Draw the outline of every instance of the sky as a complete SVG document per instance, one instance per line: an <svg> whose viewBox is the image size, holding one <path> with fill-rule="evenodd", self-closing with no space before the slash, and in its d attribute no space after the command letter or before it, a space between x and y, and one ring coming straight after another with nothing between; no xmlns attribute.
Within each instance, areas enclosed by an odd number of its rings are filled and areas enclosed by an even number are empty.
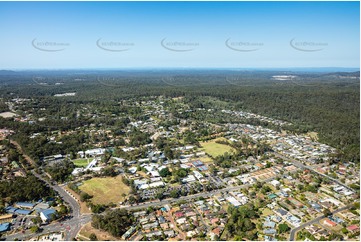
<svg viewBox="0 0 361 242"><path fill-rule="evenodd" d="M360 9L359 2L0 2L0 69L50 69L103 68L264 68L325 67L360 67Z"/></svg>

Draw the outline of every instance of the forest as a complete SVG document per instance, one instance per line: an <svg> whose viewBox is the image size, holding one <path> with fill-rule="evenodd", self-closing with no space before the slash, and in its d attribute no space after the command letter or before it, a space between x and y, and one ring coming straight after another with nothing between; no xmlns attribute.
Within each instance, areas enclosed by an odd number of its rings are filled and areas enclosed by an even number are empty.
<svg viewBox="0 0 361 242"><path fill-rule="evenodd" d="M124 209L117 209L106 213L105 215L94 215L92 218L92 226L95 228L109 232L112 236L119 237L124 234L134 221L134 217L129 212Z"/></svg>
<svg viewBox="0 0 361 242"><path fill-rule="evenodd" d="M214 70L120 71L76 71L0 72L0 111L9 111L7 102L15 98L23 98L33 100L24 106L23 110L15 110L20 113L25 113L29 110L34 110L35 116L39 111L48 118L39 125L15 122L13 120L0 118L0 128L11 128L18 131L14 138L23 143L27 153L34 157L40 154L46 155L63 152L71 153L85 148L82 144L87 135L75 136L64 140L61 148L54 144L50 144L39 138L31 141L25 137L36 132L46 131L50 132L57 129L68 130L87 125L105 125L123 127L130 121L123 115L128 113L140 119L144 116L140 109L123 105L123 100L136 100L140 101L155 98L160 96L171 97L184 97L184 101L192 108L212 108L217 110L226 109L247 111L293 123L294 124L283 128L293 132L303 133L314 131L318 133L319 141L339 149L338 159L359 162L359 112L360 108L359 89L359 72L316 73L283 71L248 71ZM83 106L93 110L111 115L122 115L123 119L115 121L105 116L89 116L77 115L76 111L78 106ZM131 137L132 144L135 145L148 142L148 137L142 135ZM215 115L208 115L198 119L220 122L227 121ZM296 78L280 81L272 77L278 75L292 75ZM76 92L76 96L60 97L54 97L56 93Z"/></svg>
<svg viewBox="0 0 361 242"><path fill-rule="evenodd" d="M53 190L46 186L46 184L42 182L32 175L28 175L27 177L19 177L13 178L15 179L11 181L5 180L0 182L0 207L4 206L5 202L7 203L11 203L19 201L36 201L45 198L49 196L54 196L55 194ZM31 186L27 185L31 184Z"/></svg>

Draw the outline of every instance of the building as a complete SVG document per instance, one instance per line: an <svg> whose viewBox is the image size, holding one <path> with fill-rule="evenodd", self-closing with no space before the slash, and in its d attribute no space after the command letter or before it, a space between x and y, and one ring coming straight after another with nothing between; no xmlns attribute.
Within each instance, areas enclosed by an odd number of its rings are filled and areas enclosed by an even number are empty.
<svg viewBox="0 0 361 242"><path fill-rule="evenodd" d="M0 233L8 231L10 228L10 223L4 223L0 224Z"/></svg>
<svg viewBox="0 0 361 242"><path fill-rule="evenodd" d="M45 209L40 212L40 217L43 221L44 222L49 222L53 220L54 216L56 216L56 210L52 209Z"/></svg>
<svg viewBox="0 0 361 242"><path fill-rule="evenodd" d="M29 209L33 209L35 205L36 204L25 202L18 202L14 204L16 205L15 206L19 208Z"/></svg>
<svg viewBox="0 0 361 242"><path fill-rule="evenodd" d="M240 207L238 206L242 205L240 202L233 197L231 196L229 196L225 199L235 207Z"/></svg>
<svg viewBox="0 0 361 242"><path fill-rule="evenodd" d="M28 215L32 213L32 210L20 209L16 209L15 212L16 214L21 215Z"/></svg>
<svg viewBox="0 0 361 242"><path fill-rule="evenodd" d="M124 240L125 240L131 236L135 231L136 227L133 226L123 234L121 238Z"/></svg>
<svg viewBox="0 0 361 242"><path fill-rule="evenodd" d="M352 226L348 226L346 229L350 232L354 233L360 231L360 228L356 225L350 225Z"/></svg>
<svg viewBox="0 0 361 242"><path fill-rule="evenodd" d="M262 232L265 234L270 235L275 235L277 231L274 229L266 229Z"/></svg>
<svg viewBox="0 0 361 242"><path fill-rule="evenodd" d="M328 226L333 227L337 225L338 224L334 222L329 219L325 219L323 222L323 224Z"/></svg>
<svg viewBox="0 0 361 242"><path fill-rule="evenodd" d="M12 217L13 219L13 214L4 214L6 215L1 215L0 218L0 223L4 222L8 222L11 221Z"/></svg>

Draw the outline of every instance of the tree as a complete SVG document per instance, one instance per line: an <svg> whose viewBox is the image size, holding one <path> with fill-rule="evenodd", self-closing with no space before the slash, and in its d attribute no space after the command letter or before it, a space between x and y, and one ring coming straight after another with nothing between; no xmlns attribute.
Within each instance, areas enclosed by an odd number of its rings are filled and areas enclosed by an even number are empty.
<svg viewBox="0 0 361 242"><path fill-rule="evenodd" d="M163 168L162 171L161 169L159 173L161 177L166 177L171 175L173 173L170 172L168 166L167 168Z"/></svg>
<svg viewBox="0 0 361 242"><path fill-rule="evenodd" d="M116 171L115 171L114 167L107 167L102 170L102 175L105 176L109 176L113 177L117 175Z"/></svg>
<svg viewBox="0 0 361 242"><path fill-rule="evenodd" d="M38 226L32 226L30 229L30 230L32 233L36 233L40 232L40 227Z"/></svg>
<svg viewBox="0 0 361 242"><path fill-rule="evenodd" d="M93 241L97 241L98 240L96 235L93 233L91 233L89 237L90 240Z"/></svg>
<svg viewBox="0 0 361 242"><path fill-rule="evenodd" d="M36 217L31 219L32 222L36 225L43 223L42 222L41 218L38 216Z"/></svg>
<svg viewBox="0 0 361 242"><path fill-rule="evenodd" d="M80 195L80 201L83 202L88 200L92 198L92 196L85 192L81 192Z"/></svg>
<svg viewBox="0 0 361 242"><path fill-rule="evenodd" d="M60 205L60 208L58 212L60 216L62 216L68 213L69 212L68 208L64 205L62 205L64 204Z"/></svg>
<svg viewBox="0 0 361 242"><path fill-rule="evenodd" d="M327 208L323 210L323 213L325 217L327 217L333 214L332 213L328 208L327 210Z"/></svg>
<svg viewBox="0 0 361 242"><path fill-rule="evenodd" d="M92 218L92 226L95 228L104 230L108 232L112 235L114 236L118 236L124 234L134 222L134 218L133 215L126 210L124 209L115 209L117 210L113 210L109 211L103 215L94 215Z"/></svg>
<svg viewBox="0 0 361 242"><path fill-rule="evenodd" d="M283 223L281 224L279 224L278 227L278 232L281 234L286 232L290 230L290 228L287 224Z"/></svg>
<svg viewBox="0 0 361 242"><path fill-rule="evenodd" d="M178 190L173 190L170 192L170 196L173 198L178 198L179 196Z"/></svg>

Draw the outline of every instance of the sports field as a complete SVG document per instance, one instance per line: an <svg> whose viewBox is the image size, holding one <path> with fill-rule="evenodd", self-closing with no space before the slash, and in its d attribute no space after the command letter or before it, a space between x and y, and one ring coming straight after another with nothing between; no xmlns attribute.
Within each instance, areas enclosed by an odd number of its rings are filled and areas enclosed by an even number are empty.
<svg viewBox="0 0 361 242"><path fill-rule="evenodd" d="M77 159L71 161L78 167L86 167L91 161L91 159L88 159L81 158Z"/></svg>
<svg viewBox="0 0 361 242"><path fill-rule="evenodd" d="M205 142L202 142L200 143L204 151L209 155L213 157L218 157L216 156L222 155L227 152L230 153L231 153L235 150L233 148L227 145L216 143L216 139Z"/></svg>
<svg viewBox="0 0 361 242"><path fill-rule="evenodd" d="M123 202L125 198L122 194L128 195L130 191L130 187L126 186L122 181L122 176L117 176L118 177L95 178L85 181L79 188L80 190L86 192L94 197L90 200L95 204L108 204L112 202L115 203Z"/></svg>

